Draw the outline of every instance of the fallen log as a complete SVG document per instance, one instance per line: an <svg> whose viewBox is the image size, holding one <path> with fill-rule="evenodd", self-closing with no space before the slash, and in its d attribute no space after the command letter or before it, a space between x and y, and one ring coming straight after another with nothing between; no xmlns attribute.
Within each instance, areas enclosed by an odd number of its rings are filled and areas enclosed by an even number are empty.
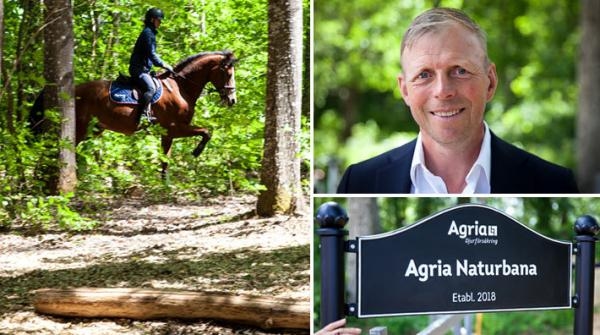
<svg viewBox="0 0 600 335"><path fill-rule="evenodd" d="M266 329L309 329L310 319L310 302L299 300L219 293L155 290L123 288L75 288L73 289L41 289L34 291L33 303L36 312L48 315L78 317L112 317L142 320L169 318L194 319L213 319L254 326Z"/></svg>

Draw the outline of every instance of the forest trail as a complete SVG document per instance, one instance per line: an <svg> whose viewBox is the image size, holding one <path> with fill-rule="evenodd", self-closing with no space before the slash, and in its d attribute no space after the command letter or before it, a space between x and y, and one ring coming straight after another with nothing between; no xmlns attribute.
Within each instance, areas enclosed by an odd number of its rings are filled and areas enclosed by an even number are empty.
<svg viewBox="0 0 600 335"><path fill-rule="evenodd" d="M57 288L76 287L130 287L239 293L310 300L310 232L308 215L261 218L254 216L255 196L237 197L220 197L186 205L170 204L145 205L133 200L125 202L96 218L102 223L92 232L81 233L47 232L33 236L23 236L13 233L0 233L0 334L285 334L308 334L308 332L270 332L208 320L182 321L177 320L137 321L122 319L89 319L57 318L35 314L31 302L31 291L43 287Z"/></svg>

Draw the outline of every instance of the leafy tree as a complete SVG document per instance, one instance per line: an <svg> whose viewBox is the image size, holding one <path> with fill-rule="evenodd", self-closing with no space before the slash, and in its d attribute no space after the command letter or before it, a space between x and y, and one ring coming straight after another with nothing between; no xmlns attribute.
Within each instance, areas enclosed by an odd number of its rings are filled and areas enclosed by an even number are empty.
<svg viewBox="0 0 600 335"><path fill-rule="evenodd" d="M160 153L160 130L153 127L130 136L107 132L98 137L92 136L77 146L77 191L73 196L63 198L69 204L76 204L80 213L96 210L113 199L141 193L147 201L171 201L202 198L219 194L257 193L261 189L260 172L264 142L268 48L268 3L264 0L230 0L217 2L202 0L144 0L87 0L73 2L74 60L74 84L97 79L115 79L120 71L126 74L131 50L142 26L144 13L151 7L160 7L167 14L157 37L160 56L171 65L199 52L230 49L240 61L236 64L237 104L229 109L220 106L218 97L209 86L197 103L193 123L211 130L212 138L202 155L197 160L189 154L196 143L194 139L179 139L174 142L171 158ZM32 104L46 83L43 75L44 45L42 37L47 28L43 21L42 6L38 0L5 1L5 35L0 93L0 200L5 205L0 206L0 221L9 224L15 220L31 219L26 206L37 206L42 202L33 199L43 198L43 170L58 159L58 152L51 152L48 147L56 147L57 139L33 140L28 129L27 117ZM308 157L308 115L305 115L297 134L299 158L306 161ZM160 178L160 166L163 161L169 161L171 179L166 182ZM309 1L303 0L302 10L307 16ZM309 27L306 23L303 28L305 45ZM60 114L48 113L53 120L60 121ZM58 201L46 207L56 208Z"/></svg>

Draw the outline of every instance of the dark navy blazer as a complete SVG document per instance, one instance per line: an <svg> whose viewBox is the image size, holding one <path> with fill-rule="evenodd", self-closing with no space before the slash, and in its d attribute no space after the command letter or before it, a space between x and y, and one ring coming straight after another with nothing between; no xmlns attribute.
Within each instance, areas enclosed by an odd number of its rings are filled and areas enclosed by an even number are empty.
<svg viewBox="0 0 600 335"><path fill-rule="evenodd" d="M131 76L136 77L141 73L149 73L153 65L160 67L164 67L165 65L156 52L156 40L157 30L147 25L144 28L138 37L135 44L130 60L129 72Z"/></svg>
<svg viewBox="0 0 600 335"><path fill-rule="evenodd" d="M499 138L491 133L491 193L517 194L526 193L556 194L561 193L579 193L572 171L544 160L512 145ZM375 194L384 193L410 193L411 189L410 168L416 143L416 139L404 145L362 162L352 165L347 168L337 189L337 193L371 193Z"/></svg>

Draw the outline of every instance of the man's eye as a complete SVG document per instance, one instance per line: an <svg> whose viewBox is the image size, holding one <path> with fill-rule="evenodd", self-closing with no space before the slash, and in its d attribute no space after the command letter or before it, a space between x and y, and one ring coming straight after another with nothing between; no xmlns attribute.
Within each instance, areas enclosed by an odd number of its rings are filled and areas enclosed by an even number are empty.
<svg viewBox="0 0 600 335"><path fill-rule="evenodd" d="M468 74L468 71L465 69L461 67L457 67L456 69L455 67L455 73L458 75L464 75Z"/></svg>
<svg viewBox="0 0 600 335"><path fill-rule="evenodd" d="M430 73L426 71L424 71L420 73L419 74L417 77L419 79L426 79L430 77Z"/></svg>

